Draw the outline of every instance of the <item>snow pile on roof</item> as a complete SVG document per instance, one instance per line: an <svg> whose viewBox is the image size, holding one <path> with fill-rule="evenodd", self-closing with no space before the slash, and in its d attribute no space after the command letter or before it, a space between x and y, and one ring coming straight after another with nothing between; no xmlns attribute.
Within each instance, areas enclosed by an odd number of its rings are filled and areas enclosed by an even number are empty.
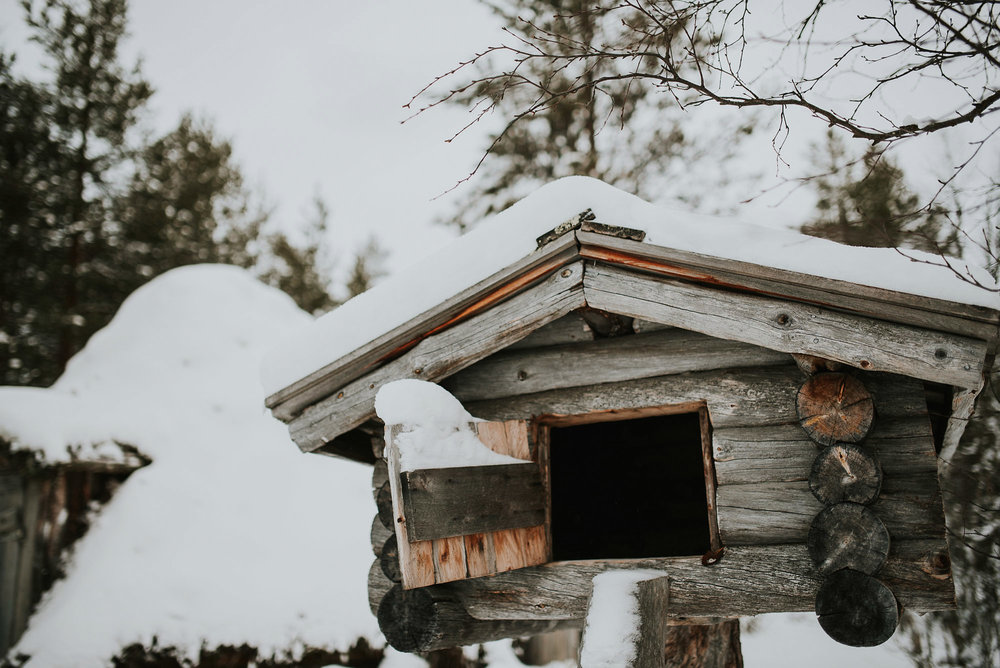
<svg viewBox="0 0 1000 668"><path fill-rule="evenodd" d="M785 230L767 228L723 218L683 212L651 204L597 180L585 177L571 177L552 182L422 261L402 271L287 339L264 359L263 380L268 394L277 392L530 254L536 249L536 238L589 208L600 223L645 230L645 243L918 295L995 308L1000 307L1000 296L961 280L948 268L918 263L892 249L851 247ZM982 270L968 268L984 285L994 281ZM907 256L937 261L938 257L907 250ZM956 268L965 269L967 265L957 261Z"/></svg>
<svg viewBox="0 0 1000 668"><path fill-rule="evenodd" d="M107 448L110 441L133 444L154 463L134 473L99 514L88 533L78 542L66 575L44 599L15 651L33 656L29 666L98 666L133 642L176 647L196 656L201 646L250 644L266 655L311 646L345 649L360 636L382 642L367 603L366 576L372 559L367 538L375 508L371 497L369 468L348 462L300 454L289 440L285 427L266 414L257 374L262 352L280 335L311 320L290 299L233 267L197 266L174 270L138 290L125 302L109 326L94 336L51 389L4 388L0 397L0 433L17 448L34 450L51 463L72 459L66 445Z"/></svg>
<svg viewBox="0 0 1000 668"><path fill-rule="evenodd" d="M609 571L593 577L593 589L588 610L581 651L581 665L587 668L617 668L634 665L636 659L635 652L640 630L637 590L638 582L666 576L665 572L648 570Z"/></svg>
<svg viewBox="0 0 1000 668"><path fill-rule="evenodd" d="M387 430L397 425L403 429L396 435L395 442L399 450L401 471L524 463L516 458L494 452L479 440L471 424L475 419L467 412L459 401L445 389L433 383L412 379L404 379L384 384L378 391L375 401L376 414L384 421Z"/></svg>

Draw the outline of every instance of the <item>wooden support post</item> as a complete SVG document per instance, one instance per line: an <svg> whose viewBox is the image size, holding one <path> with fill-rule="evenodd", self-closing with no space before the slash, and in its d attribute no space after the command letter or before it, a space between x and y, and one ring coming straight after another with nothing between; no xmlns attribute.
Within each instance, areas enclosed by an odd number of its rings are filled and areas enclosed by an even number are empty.
<svg viewBox="0 0 1000 668"><path fill-rule="evenodd" d="M740 645L738 620L697 620L711 623L691 624L669 616L670 590L669 578L660 571L639 570L606 572L594 578L594 589L589 603L580 661L581 668L598 668L625 666L644 668L737 668L743 665Z"/></svg>

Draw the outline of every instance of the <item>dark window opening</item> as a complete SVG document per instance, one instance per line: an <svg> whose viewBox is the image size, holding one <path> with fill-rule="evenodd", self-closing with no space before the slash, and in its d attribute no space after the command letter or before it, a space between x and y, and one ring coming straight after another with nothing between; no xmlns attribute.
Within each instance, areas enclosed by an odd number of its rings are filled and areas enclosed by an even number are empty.
<svg viewBox="0 0 1000 668"><path fill-rule="evenodd" d="M702 555L710 549L710 535L701 429L697 412L626 420L550 428L551 521L553 556L554 560L637 558L694 555Z"/></svg>

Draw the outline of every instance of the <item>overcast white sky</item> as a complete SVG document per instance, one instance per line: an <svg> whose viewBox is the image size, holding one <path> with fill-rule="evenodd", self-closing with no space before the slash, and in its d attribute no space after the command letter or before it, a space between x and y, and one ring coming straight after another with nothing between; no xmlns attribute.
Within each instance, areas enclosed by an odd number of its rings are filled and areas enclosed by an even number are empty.
<svg viewBox="0 0 1000 668"><path fill-rule="evenodd" d="M150 121L156 131L171 130L186 109L212 120L219 134L233 140L236 155L251 186L274 207L274 221L291 228L306 216L314 193L322 195L331 209L331 233L347 255L374 233L391 256L390 268L415 261L453 236L454 231L430 222L448 209L448 196L434 200L468 173L480 156L487 127L477 128L450 145L444 141L469 118L464 110L440 108L401 126L408 113L402 105L430 79L500 38L497 20L475 0L436 0L432 3L407 0L298 0L294 3L229 0L132 0L126 63L141 54L144 74L156 89ZM808 192L798 192L777 211L759 202L738 211L741 218L778 226L799 225L809 216L812 200ZM0 0L0 47L17 52L24 72L37 65L37 58L23 45L26 33L18 0ZM719 165L719 170L751 169L768 177L757 188L774 185L776 162L768 131L762 131L740 165ZM780 175L788 176L810 167L806 149L824 130L820 122L800 121L782 157L793 164ZM912 177L940 146L930 141L906 167ZM736 201L759 192L752 189L724 193Z"/></svg>

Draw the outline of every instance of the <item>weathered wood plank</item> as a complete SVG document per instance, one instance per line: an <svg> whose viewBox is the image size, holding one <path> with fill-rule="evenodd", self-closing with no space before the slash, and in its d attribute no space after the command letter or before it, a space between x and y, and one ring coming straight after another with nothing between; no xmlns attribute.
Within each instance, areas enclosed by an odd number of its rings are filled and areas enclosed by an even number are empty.
<svg viewBox="0 0 1000 668"><path fill-rule="evenodd" d="M701 372L555 390L501 399L463 402L472 414L485 419L513 419L517 417L577 415L602 411L612 414L617 411L643 409L658 406L707 402L713 426L725 426L792 423L795 419L794 398L802 379L800 372L793 364L781 367Z"/></svg>
<svg viewBox="0 0 1000 668"><path fill-rule="evenodd" d="M380 629L390 645L402 652L421 652L450 647L477 644L502 639L548 632L576 624L557 620L523 619L477 619L470 616L445 584L406 591L396 585L382 599L377 614Z"/></svg>
<svg viewBox="0 0 1000 668"><path fill-rule="evenodd" d="M567 236L451 297L339 359L315 371L268 397L266 403L276 417L287 422L305 407L329 395L408 342L443 325L460 313L486 300L501 287L517 283L521 278L525 289L531 285L531 281L523 281L524 277L539 279L576 258L576 243L571 234Z"/></svg>
<svg viewBox="0 0 1000 668"><path fill-rule="evenodd" d="M583 317L578 312L574 312L560 318L534 331L523 339L508 346L507 350L511 350L580 343L594 340L594 332Z"/></svg>
<svg viewBox="0 0 1000 668"><path fill-rule="evenodd" d="M987 341L843 313L815 306L755 295L731 292L673 280L643 275L609 266L589 265L584 278L584 291L589 306L634 317L638 317L785 352L819 356L870 371L879 370L972 388L981 380Z"/></svg>
<svg viewBox="0 0 1000 668"><path fill-rule="evenodd" d="M585 619L593 576L610 569L656 569L669 576L671 589L669 615L678 617L747 616L771 612L812 611L820 581L804 544L730 547L721 561L712 567L703 567L700 557L680 557L616 561L556 562L480 579L467 580L445 585L474 617L486 619L549 619L580 620ZM900 540L893 543L888 561L878 576L895 594L904 607L919 612L954 608L954 586L949 572L928 566L947 559L947 543L943 537L932 540Z"/></svg>
<svg viewBox="0 0 1000 668"><path fill-rule="evenodd" d="M813 518L825 507L810 492L807 481L790 482L770 482L719 486L717 493L718 513L720 530L724 544L734 545L775 544L789 542L805 542ZM892 476L884 469L885 475L880 498L870 507L885 524L893 538L942 537L945 531L941 498L934 475Z"/></svg>
<svg viewBox="0 0 1000 668"><path fill-rule="evenodd" d="M391 492L391 502L394 520L391 524L396 538L399 562L403 585L406 589L430 585L435 582L433 555L433 547L430 541L411 542L407 532L406 517L399 490L400 463L399 447L397 441L401 426L391 425L387 430L387 440L385 449Z"/></svg>
<svg viewBox="0 0 1000 668"><path fill-rule="evenodd" d="M373 615L377 615L378 607L386 593L391 589L394 583L385 576L382 569L380 559L377 558L372 564L368 573L368 585L367 589L369 606Z"/></svg>
<svg viewBox="0 0 1000 668"><path fill-rule="evenodd" d="M666 622L667 617L666 613L669 609L669 576L638 582L636 595L639 618L638 641L636 649L637 666L657 666L666 664L666 652L670 634L670 628Z"/></svg>
<svg viewBox="0 0 1000 668"><path fill-rule="evenodd" d="M455 395L471 401L526 394L554 389L717 369L779 365L789 363L789 355L756 346L712 337L679 329L671 329L647 334L602 339L585 343L524 350L503 350L446 379L442 384Z"/></svg>
<svg viewBox="0 0 1000 668"><path fill-rule="evenodd" d="M1000 314L995 310L837 280L659 246L610 238L585 232L577 232L582 257L610 261L669 276L719 285L851 311L871 317L988 340L996 338L996 329ZM639 261L629 261L630 257Z"/></svg>
<svg viewBox="0 0 1000 668"><path fill-rule="evenodd" d="M314 450L332 438L361 424L374 415L374 397L380 387L387 382L407 378L437 381L524 337L537 328L583 306L582 264L566 265L539 284L495 306L486 312L472 317L423 340L406 353L372 372L348 383L326 398L312 405L288 423L292 438L304 451Z"/></svg>
<svg viewBox="0 0 1000 668"><path fill-rule="evenodd" d="M793 363L786 366L707 371L561 389L490 400L468 401L460 393L456 395L474 416L491 420L506 420L538 416L569 416L603 411L610 414L659 406L705 403L714 428L797 423L794 400L804 377ZM866 376L866 383L874 398L880 420L927 411L921 391L915 391L921 382L889 374L873 373Z"/></svg>
<svg viewBox="0 0 1000 668"><path fill-rule="evenodd" d="M406 471L401 474L401 487L410 540L428 540L488 531L543 525L545 518L544 488L537 463L517 464Z"/></svg>

